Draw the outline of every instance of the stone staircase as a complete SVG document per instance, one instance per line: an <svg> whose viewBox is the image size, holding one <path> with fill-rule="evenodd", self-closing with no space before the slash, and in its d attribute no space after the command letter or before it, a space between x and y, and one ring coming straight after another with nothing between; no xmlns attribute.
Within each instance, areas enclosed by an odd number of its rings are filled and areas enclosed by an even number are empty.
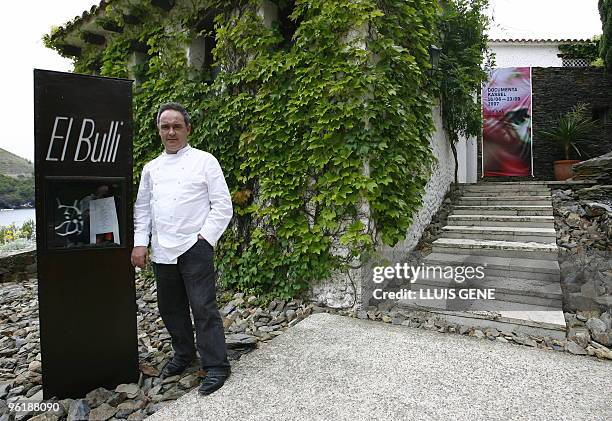
<svg viewBox="0 0 612 421"><path fill-rule="evenodd" d="M485 275L482 279L473 279L462 284L436 275L418 278L410 288L421 296L421 290L437 290L450 288L495 289L495 300L459 300L446 297L402 300L398 302L402 307L432 311L451 322L485 328L489 327L561 339L565 338L565 322L562 310L562 293L560 285L560 274L550 190L545 182L519 182L497 183L491 182L465 186L463 194L449 216L441 237L433 242L433 250L424 260L424 266L437 267L480 266Z"/></svg>

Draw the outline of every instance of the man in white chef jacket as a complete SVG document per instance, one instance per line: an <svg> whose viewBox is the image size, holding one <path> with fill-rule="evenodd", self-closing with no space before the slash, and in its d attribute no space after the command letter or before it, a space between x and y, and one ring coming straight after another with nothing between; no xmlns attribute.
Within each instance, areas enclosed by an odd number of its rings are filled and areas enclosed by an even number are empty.
<svg viewBox="0 0 612 421"><path fill-rule="evenodd" d="M215 275L213 261L214 247L229 223L233 213L230 195L221 167L213 155L189 146L188 139L191 129L189 117L184 107L176 103L167 103L160 107L157 116L157 126L165 151L144 166L134 210L134 247L131 258L133 265L142 268L146 265L149 241L151 245L151 259L156 279L159 310L163 321L171 336L174 355L162 371L162 377L168 377L182 373L196 357L196 347L203 367L207 373L198 391L206 396L219 389L230 375L223 325L216 303ZM190 308L193 314L196 334L194 339Z"/></svg>

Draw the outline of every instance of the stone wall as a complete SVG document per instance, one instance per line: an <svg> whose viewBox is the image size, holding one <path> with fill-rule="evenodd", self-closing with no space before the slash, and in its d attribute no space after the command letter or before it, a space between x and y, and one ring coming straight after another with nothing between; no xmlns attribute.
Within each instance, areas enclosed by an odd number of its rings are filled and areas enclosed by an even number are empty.
<svg viewBox="0 0 612 421"><path fill-rule="evenodd" d="M561 284L564 295L564 311L608 311L612 316L612 152L576 165L576 177L583 181L574 181L575 185L561 186L553 190L553 204L561 273ZM605 346L612 345L612 326L610 326L606 337Z"/></svg>
<svg viewBox="0 0 612 421"><path fill-rule="evenodd" d="M22 281L37 277L36 276L36 252L35 248L29 248L31 249L22 250L1 255L0 258L0 283L16 281Z"/></svg>
<svg viewBox="0 0 612 421"><path fill-rule="evenodd" d="M533 156L534 178L528 177L486 177L489 181L554 180L553 160L565 159L562 148L557 143L542 139L541 131L551 128L560 115L568 111L579 102L587 103L594 117L600 121L600 129L595 131L589 138L580 143L580 149L585 152L582 158L576 156L575 151L571 159L589 159L606 153L612 150L612 75L605 75L603 68L592 68L550 67L546 68L534 67L532 71L533 99ZM481 145L479 141L478 150L478 175L482 178L481 159Z"/></svg>
<svg viewBox="0 0 612 421"><path fill-rule="evenodd" d="M555 224L559 249L559 261L561 272L561 284L564 296L563 301L564 311L584 311L597 310L606 311L612 309L612 262L612 196L601 186L597 185L592 187L561 188L552 190Z"/></svg>

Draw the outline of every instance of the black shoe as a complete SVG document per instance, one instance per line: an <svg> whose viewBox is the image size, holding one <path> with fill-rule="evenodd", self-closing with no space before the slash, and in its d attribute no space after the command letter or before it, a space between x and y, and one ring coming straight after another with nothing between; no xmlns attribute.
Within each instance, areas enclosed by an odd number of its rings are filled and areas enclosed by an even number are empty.
<svg viewBox="0 0 612 421"><path fill-rule="evenodd" d="M217 368L208 370L206 376L203 380L199 388L198 392L202 395L208 395L214 392L222 387L227 379L230 377L231 372L230 368L223 368L221 369Z"/></svg>
<svg viewBox="0 0 612 421"><path fill-rule="evenodd" d="M180 360L174 357L164 366L160 375L161 378L165 378L174 376L183 373L188 366L189 368L191 361Z"/></svg>

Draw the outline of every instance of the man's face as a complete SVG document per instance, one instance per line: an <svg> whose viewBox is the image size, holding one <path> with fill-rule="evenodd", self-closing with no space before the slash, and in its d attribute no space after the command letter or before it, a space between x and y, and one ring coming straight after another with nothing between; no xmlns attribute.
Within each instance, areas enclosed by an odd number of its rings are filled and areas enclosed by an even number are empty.
<svg viewBox="0 0 612 421"><path fill-rule="evenodd" d="M163 144L167 153L175 153L182 148L187 145L187 138L191 130L191 127L186 125L183 116L179 111L173 110L165 110L160 116L158 124L158 130Z"/></svg>

